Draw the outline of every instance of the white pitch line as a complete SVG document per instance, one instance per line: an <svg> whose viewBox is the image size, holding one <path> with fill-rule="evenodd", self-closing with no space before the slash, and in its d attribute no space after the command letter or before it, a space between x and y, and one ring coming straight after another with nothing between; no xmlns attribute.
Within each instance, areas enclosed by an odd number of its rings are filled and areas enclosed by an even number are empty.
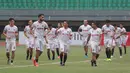
<svg viewBox="0 0 130 73"><path fill-rule="evenodd" d="M4 69L15 68L20 68L27 67L31 67L35 65L22 65L24 66L20 65L22 66L14 65L13 67L13 65L9 67L1 67L0 69ZM59 62L53 62L51 63L39 64L39 66L48 65L52 65L59 64ZM91 60L88 60L84 61L79 61L71 62L67 62L68 64L77 63L89 62ZM98 59L101 60L105 60L103 59Z"/></svg>

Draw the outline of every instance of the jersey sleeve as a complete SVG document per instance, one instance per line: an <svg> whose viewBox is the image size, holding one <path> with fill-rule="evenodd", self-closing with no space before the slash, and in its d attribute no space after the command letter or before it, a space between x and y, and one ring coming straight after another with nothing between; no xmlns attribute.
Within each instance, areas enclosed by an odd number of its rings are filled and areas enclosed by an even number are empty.
<svg viewBox="0 0 130 73"><path fill-rule="evenodd" d="M82 25L78 28L81 29L82 29Z"/></svg>
<svg viewBox="0 0 130 73"><path fill-rule="evenodd" d="M7 32L7 26L5 26L3 32Z"/></svg>
<svg viewBox="0 0 130 73"><path fill-rule="evenodd" d="M102 34L102 31L103 30L99 29L99 34Z"/></svg>
<svg viewBox="0 0 130 73"><path fill-rule="evenodd" d="M126 32L126 29L124 27L123 32Z"/></svg>
<svg viewBox="0 0 130 73"><path fill-rule="evenodd" d="M27 30L27 25L24 29L25 33Z"/></svg>
<svg viewBox="0 0 130 73"><path fill-rule="evenodd" d="M16 31L14 32L18 32L18 28L16 26Z"/></svg>
<svg viewBox="0 0 130 73"><path fill-rule="evenodd" d="M43 28L47 29L48 27L48 25L45 21L45 27Z"/></svg>

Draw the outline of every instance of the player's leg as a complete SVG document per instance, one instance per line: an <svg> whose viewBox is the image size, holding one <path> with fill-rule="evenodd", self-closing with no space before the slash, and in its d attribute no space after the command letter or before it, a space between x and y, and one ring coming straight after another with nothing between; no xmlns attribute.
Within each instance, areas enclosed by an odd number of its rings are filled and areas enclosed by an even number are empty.
<svg viewBox="0 0 130 73"><path fill-rule="evenodd" d="M44 46L43 45L43 41L39 41L40 47L40 51L39 55L40 57L43 52L43 48Z"/></svg>
<svg viewBox="0 0 130 73"><path fill-rule="evenodd" d="M30 58L29 58L31 61L33 53L33 48L30 48L29 53L30 51Z"/></svg>
<svg viewBox="0 0 130 73"><path fill-rule="evenodd" d="M113 46L112 48L111 59L114 55L114 52L115 46Z"/></svg>
<svg viewBox="0 0 130 73"><path fill-rule="evenodd" d="M111 61L111 50L112 40L108 39L106 45L107 45L106 48L107 46L106 51L107 57L107 61Z"/></svg>
<svg viewBox="0 0 130 73"><path fill-rule="evenodd" d="M27 50L26 51L26 60L28 60L29 54L29 41L26 41Z"/></svg>
<svg viewBox="0 0 130 73"><path fill-rule="evenodd" d="M51 46L52 58L52 60L55 60L55 44L53 43L52 42Z"/></svg>
<svg viewBox="0 0 130 73"><path fill-rule="evenodd" d="M107 59L108 59L109 56L108 53L109 55L108 50L108 46L107 48L108 41L105 39L104 39L105 51Z"/></svg>
<svg viewBox="0 0 130 73"><path fill-rule="evenodd" d="M91 42L92 55L91 64L91 66L97 66L96 61L97 57L96 59L97 54L96 51L98 48L97 44L95 42Z"/></svg>
<svg viewBox="0 0 130 73"><path fill-rule="evenodd" d="M123 42L124 50L124 54L126 54L126 49L127 49L126 45L128 38L128 36L125 38L124 39L122 42Z"/></svg>
<svg viewBox="0 0 130 73"><path fill-rule="evenodd" d="M64 61L63 62L63 66L65 66L66 60L67 62L69 48L69 43L68 45L64 45L64 53L63 57Z"/></svg>
<svg viewBox="0 0 130 73"><path fill-rule="evenodd" d="M55 44L56 50L56 51L58 58L60 58L59 51L59 42L57 42L56 46Z"/></svg>
<svg viewBox="0 0 130 73"><path fill-rule="evenodd" d="M119 37L117 44L117 45L119 48L120 58L122 58L122 48L121 39Z"/></svg>
<svg viewBox="0 0 130 73"><path fill-rule="evenodd" d="M35 58L32 59L34 66L38 67L38 61L40 53L40 41L38 39L34 42L36 42L35 45L36 53Z"/></svg>
<svg viewBox="0 0 130 73"><path fill-rule="evenodd" d="M6 54L7 60L7 64L10 64L10 53L9 53L11 46L9 42L6 42Z"/></svg>
<svg viewBox="0 0 130 73"><path fill-rule="evenodd" d="M12 42L11 43L12 54L11 59L11 63L12 65L14 60L16 47L16 42L14 41Z"/></svg>
<svg viewBox="0 0 130 73"><path fill-rule="evenodd" d="M85 53L86 59L88 56L88 49L87 42L85 41L83 41L83 44Z"/></svg>
<svg viewBox="0 0 130 73"><path fill-rule="evenodd" d="M64 43L60 42L60 52L61 50L60 57L60 64L62 67L63 63L64 53Z"/></svg>
<svg viewBox="0 0 130 73"><path fill-rule="evenodd" d="M47 53L48 60L51 60L50 55L50 43L48 43L47 45L46 43Z"/></svg>

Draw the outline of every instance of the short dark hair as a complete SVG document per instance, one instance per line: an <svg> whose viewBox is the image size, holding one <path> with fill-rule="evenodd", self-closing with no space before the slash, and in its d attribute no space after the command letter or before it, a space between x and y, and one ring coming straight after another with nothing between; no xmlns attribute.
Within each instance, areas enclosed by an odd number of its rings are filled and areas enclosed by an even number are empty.
<svg viewBox="0 0 130 73"><path fill-rule="evenodd" d="M9 22L10 21L14 20L14 18L9 18Z"/></svg>
<svg viewBox="0 0 130 73"><path fill-rule="evenodd" d="M44 17L44 14L39 14L38 17L41 17L43 15Z"/></svg>
<svg viewBox="0 0 130 73"><path fill-rule="evenodd" d="M52 24L48 24L48 27L52 27Z"/></svg>
<svg viewBox="0 0 130 73"><path fill-rule="evenodd" d="M110 20L106 20L106 23L110 23Z"/></svg>
<svg viewBox="0 0 130 73"><path fill-rule="evenodd" d="M118 25L117 24L113 24L114 27Z"/></svg>

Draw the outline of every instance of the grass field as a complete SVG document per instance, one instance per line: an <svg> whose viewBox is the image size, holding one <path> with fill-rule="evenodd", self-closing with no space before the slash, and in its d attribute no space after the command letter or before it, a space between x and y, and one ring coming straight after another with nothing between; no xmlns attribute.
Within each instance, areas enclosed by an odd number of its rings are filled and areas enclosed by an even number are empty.
<svg viewBox="0 0 130 73"><path fill-rule="evenodd" d="M33 66L31 61L29 60L25 60L26 53L25 52L25 46L19 46L17 47L16 56L15 60L14 65L7 65L6 62L5 50L4 47L1 46L0 49L0 73L130 73L130 49L127 50L127 55L123 55L123 57L121 60L119 57L119 53L117 48L115 51L115 55L111 62L107 62L103 59L105 59L105 55L104 50L102 50L101 55L99 58L98 63L97 61L98 67L91 67L90 63L91 55L89 52L89 58L86 59L84 56L84 52L82 48L83 47L77 46L72 46L69 54L67 62L65 67L61 67L59 64L59 59L57 59L54 61L48 61L46 54L46 50L44 50L44 52L40 58L39 62L40 66L39 67L35 67Z"/></svg>

